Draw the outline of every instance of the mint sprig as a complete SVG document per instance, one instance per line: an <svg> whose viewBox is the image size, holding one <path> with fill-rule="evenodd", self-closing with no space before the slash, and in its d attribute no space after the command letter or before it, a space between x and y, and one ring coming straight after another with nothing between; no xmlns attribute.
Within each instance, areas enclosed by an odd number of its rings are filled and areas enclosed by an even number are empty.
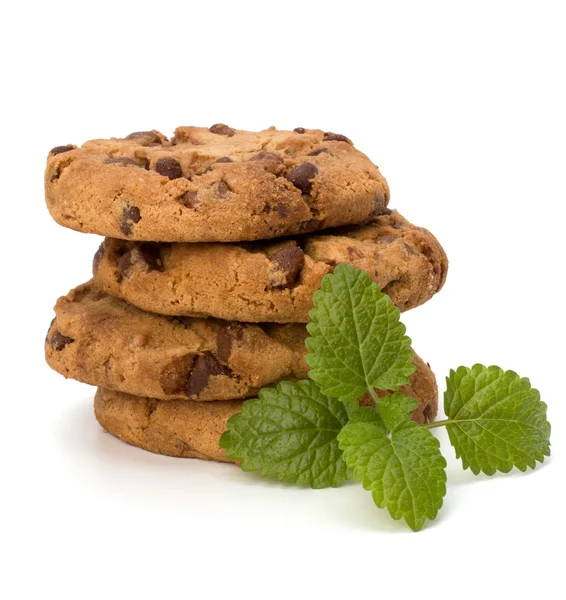
<svg viewBox="0 0 566 600"><path fill-rule="evenodd" d="M400 320L400 313L366 273L343 263L323 279L322 289L315 293L307 344L311 381L280 383L276 389L262 389L258 399L244 401L241 412L229 419L221 444L228 456L240 462L242 469L317 488L338 485L352 474L371 494L377 506L388 509L393 519L403 518L414 531L421 529L427 519L434 519L441 507L446 490L445 461L431 429L446 425L451 443L466 470L491 475L498 471L506 472L515 467L523 471L550 456L550 426L546 417L546 406L528 380L494 366L460 367L448 377L444 406L447 418L421 427L409 419L418 402L397 392L379 399L374 389L396 390L407 382L414 369L410 341ZM357 409L357 400L367 392L376 402L376 407Z"/></svg>
<svg viewBox="0 0 566 600"><path fill-rule="evenodd" d="M407 383L410 375L414 372L413 355L410 349L411 340L405 335L406 329L400 321L400 311L370 278L366 272L354 269L350 264L342 264L337 266L333 274L323 278L321 290L316 291L313 297L314 308L309 312L312 322L306 326L311 336L306 342L309 353L305 359L312 368L308 376L319 385L325 395L346 401L356 401L368 390L376 400L374 389L394 390Z"/></svg>

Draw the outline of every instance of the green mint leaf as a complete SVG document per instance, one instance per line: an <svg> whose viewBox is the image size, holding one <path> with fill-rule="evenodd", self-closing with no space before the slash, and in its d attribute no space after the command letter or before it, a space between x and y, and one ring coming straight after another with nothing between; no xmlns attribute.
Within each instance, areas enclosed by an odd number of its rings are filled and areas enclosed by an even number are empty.
<svg viewBox="0 0 566 600"><path fill-rule="evenodd" d="M374 412L377 419L366 410L362 409L352 414L352 420L343 429L338 437L344 460L354 473L354 477L363 484L364 488L372 492L373 500L379 508L386 508L394 519L404 518L413 531L420 530L427 519L434 519L441 507L446 490L446 462L440 452L438 440L427 430L409 420L388 434L381 416ZM386 407L387 420L394 414Z"/></svg>
<svg viewBox="0 0 566 600"><path fill-rule="evenodd" d="M312 321L307 327L311 336L306 343L309 353L305 359L312 369L308 375L320 385L324 394L345 402L354 402L370 388L393 390L407 383L409 377L415 370L410 340L405 334L405 327L399 320L400 312L363 270L355 270L351 265L343 263L337 266L333 273L323 277L322 288L313 295L314 307L309 313Z"/></svg>
<svg viewBox="0 0 566 600"><path fill-rule="evenodd" d="M546 418L546 404L541 401L539 391L532 388L528 379L520 377L512 371L505 371L495 366L486 367L478 364L471 368L461 367L450 373L444 398L444 406L447 417L446 425L451 443L455 449L457 457L462 459L464 469L470 468L474 474L484 473L492 476L496 471L509 472L514 466L524 472L528 467L535 468L536 461L543 462L545 457L550 455L550 425Z"/></svg>
<svg viewBox="0 0 566 600"><path fill-rule="evenodd" d="M378 425L383 429L384 433L387 433L387 429L381 417L375 409L371 407L362 407L351 411L349 423L364 422L374 422ZM346 406L353 406L351 403Z"/></svg>
<svg viewBox="0 0 566 600"><path fill-rule="evenodd" d="M378 411L384 423L388 430L394 431L410 420L411 414L419 405L418 401L412 398L408 397L398 392L381 398L377 404Z"/></svg>
<svg viewBox="0 0 566 600"><path fill-rule="evenodd" d="M325 396L312 381L301 381L296 383L282 382L275 388L264 388L259 393L259 398L245 401L240 412L229 419L226 432L221 436L220 447L227 449L227 457L240 461L243 471L259 471L262 476L276 476L280 481L289 480L298 484L307 484L314 488L335 487L350 476L338 445L337 435L348 421L349 408L339 401Z"/></svg>

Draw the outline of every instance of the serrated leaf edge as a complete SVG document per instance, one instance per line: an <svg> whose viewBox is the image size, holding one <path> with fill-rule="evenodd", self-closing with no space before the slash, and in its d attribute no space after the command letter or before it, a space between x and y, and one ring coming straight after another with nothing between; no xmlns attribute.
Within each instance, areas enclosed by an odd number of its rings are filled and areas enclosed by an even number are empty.
<svg viewBox="0 0 566 600"><path fill-rule="evenodd" d="M268 472L270 467L281 464L281 462L272 462L258 469L249 467L246 463L249 457L239 454L235 450L229 451L230 434L234 432L233 427L238 420L246 416L251 416L252 403L264 400L264 396L279 392L286 393L283 389L290 384L304 387L311 384L316 385L313 381L306 380L295 382L279 382L275 388L264 388L259 391L258 398L247 399L243 403L240 411L228 419L225 430L220 439L219 446L226 450L226 456L237 461L243 472L257 472L263 477L275 477L282 482L288 481L301 485L308 485L315 490L325 486L317 486L314 476L300 480L309 467L295 474L279 473ZM346 473L337 479L336 470L332 477L330 487L339 487L343 481L349 480L352 474L350 469L343 460L342 454L339 459L343 461ZM337 438L342 428L338 430L321 429L314 427L312 431L336 431L336 437L314 448L308 450L319 450L335 442L338 444ZM324 468L316 478L320 480L322 473L328 472L332 466L338 466L338 462ZM327 406L311 396L312 400L328 411ZM299 452L295 455L287 457L283 460L292 460L303 452ZM351 409L345 404L344 408L348 414ZM290 411L305 419L305 416L294 411ZM280 406L267 404L268 407L281 408ZM328 400L339 402L333 397Z"/></svg>
<svg viewBox="0 0 566 600"><path fill-rule="evenodd" d="M469 463L457 446L453 432L456 428L468 437L471 437L459 424L473 422L481 426L481 421L515 422L524 426L528 424L512 419L489 419L480 417L457 420L457 416L465 405L463 405L454 417L448 417L444 423L448 433L450 442L455 452L456 458L460 459L464 470L470 469L474 475L484 474L488 476L494 476L497 472L508 473L515 468L522 472L526 472L528 468L534 471L537 463L543 464L546 457L551 455L550 448L551 444L550 437L547 441L548 447L543 450L541 454L535 457L526 457L532 461L519 464L510 464L509 468L498 467L494 468L482 467L477 468ZM449 416L448 398L450 394L453 401L455 394L462 385L465 377L469 376L475 370L490 372L496 371L501 374L498 379L483 387L479 390L475 390L475 394L481 392L494 384L499 380L506 377L511 377L511 381L519 383L526 382L530 390L538 394L538 400L544 412L544 416L550 432L550 424L546 418L547 404L541 400L539 391L533 387L529 378L522 377L512 370L505 370L496 365L485 366L479 362L470 367L461 366L456 369L451 369L446 379L446 390L444 396L444 411ZM458 389L452 385L456 377L461 377ZM490 454L486 449L482 448L483 452ZM498 437L490 431L491 436ZM491 454L497 459L497 455ZM521 449L513 446L520 451ZM510 443L504 440L505 443Z"/></svg>
<svg viewBox="0 0 566 600"><path fill-rule="evenodd" d="M404 383L399 384L387 380L392 367L380 376L381 381L373 384L369 381L365 367L363 377L365 384L365 391L371 387L385 391L393 391L408 383L410 376L417 370L413 362L414 354L411 348L412 340L406 334L406 327L400 320L401 311L392 302L390 297L372 280L367 272L362 269L356 269L349 263L340 263L332 272L323 277L320 289L313 294L313 308L308 312L312 322L307 324L307 330L311 336L304 341L308 351L305 357L305 361L311 368L308 374L313 381L317 381L317 375L315 371L319 368L312 362L318 360L312 347L314 340L313 329L319 326L318 305L324 294L332 292L333 288L329 287L333 277L340 276L354 275L370 284L370 289L377 291L379 295L377 302L386 304L386 308L389 312L388 316L395 317L395 326L399 326L401 333L401 347L398 354L399 358L404 357L408 362L407 366L399 368L400 376L405 379ZM357 402L357 399L350 398L351 394L341 396L331 396L339 399L343 402ZM387 344L388 338L386 337L379 354L375 359L372 369L379 360L383 346ZM359 396L363 395L362 386L360 386ZM339 386L340 382L337 378L332 378ZM390 336L391 330L387 329L386 335ZM324 386L327 394L329 386Z"/></svg>

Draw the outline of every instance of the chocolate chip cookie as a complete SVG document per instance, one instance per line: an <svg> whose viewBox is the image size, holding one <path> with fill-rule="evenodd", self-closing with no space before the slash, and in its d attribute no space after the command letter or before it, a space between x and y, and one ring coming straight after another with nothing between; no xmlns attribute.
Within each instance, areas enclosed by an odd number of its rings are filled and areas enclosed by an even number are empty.
<svg viewBox="0 0 566 600"><path fill-rule="evenodd" d="M246 324L209 319L168 317L145 312L100 291L90 282L78 287L57 301L55 308L56 317L49 328L45 344L46 360L53 369L65 376L86 383L138 396L147 396L164 400L189 399L202 401L227 400L255 395L259 389L282 380L292 381L307 378L309 368L304 359L306 352L304 341L308 335L304 324Z"/></svg>
<svg viewBox="0 0 566 600"><path fill-rule="evenodd" d="M54 147L48 155L45 177L46 200L50 213L59 224L79 231L138 241L185 242L243 241L271 238L361 222L384 212L390 197L387 183L376 166L343 135L301 128L291 131L279 131L273 128L258 132L241 131L218 123L209 128L179 127L171 141L157 131L136 132L120 139L92 140L79 147L71 145Z"/></svg>
<svg viewBox="0 0 566 600"><path fill-rule="evenodd" d="M303 359L306 330L301 324L260 327L207 319L165 317L142 311L95 288L90 282L75 289L57 301L55 308L56 317L49 330L46 342L46 358L49 365L63 375L86 383L132 394L163 399L188 398L203 400L225 400L253 395L258 389L281 379L295 379L305 375L307 369Z"/></svg>
<svg viewBox="0 0 566 600"><path fill-rule="evenodd" d="M338 263L347 262L365 270L402 312L428 301L444 285L447 269L447 258L436 238L427 230L413 225L394 211L377 218L367 225L343 228L270 243L224 244L219 243L171 244L126 241L106 238L96 255L93 266L96 285L104 291L143 309L164 315L199 316L206 315L229 320L252 322L308 322L313 293L320 287L322 277L332 271Z"/></svg>
<svg viewBox="0 0 566 600"><path fill-rule="evenodd" d="M231 462L225 455L225 451L219 448L219 440L226 427L227 420L239 410L243 400L218 401L205 403L188 400L174 400L166 402L151 398L135 396L100 388L96 392L94 407L96 418L104 429L125 442L158 454L180 457ZM409 384L400 388L403 393L418 400L420 405L412 414L413 420L420 424L432 421L436 417L438 392L434 375L428 366L419 358L415 357L416 371L412 376ZM367 397L361 400L361 405L372 406L374 402ZM378 396L383 397L388 392L378 391Z"/></svg>

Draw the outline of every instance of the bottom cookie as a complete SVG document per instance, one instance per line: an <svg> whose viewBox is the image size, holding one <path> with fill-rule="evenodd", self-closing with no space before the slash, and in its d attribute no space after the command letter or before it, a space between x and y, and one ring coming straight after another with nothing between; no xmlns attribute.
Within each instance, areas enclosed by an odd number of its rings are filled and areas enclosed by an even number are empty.
<svg viewBox="0 0 566 600"><path fill-rule="evenodd" d="M94 404L95 415L102 428L125 442L154 453L177 457L232 462L219 447L219 440L226 427L227 420L240 410L243 400L202 402L187 400L160 401L156 399L135 396L98 387ZM408 384L399 390L419 401L419 406L413 413L413 420L420 424L433 421L437 412L438 391L434 374L424 362L419 359L414 361L417 367ZM372 400L365 397L360 404L371 406ZM388 393L378 391L378 395L383 396Z"/></svg>

